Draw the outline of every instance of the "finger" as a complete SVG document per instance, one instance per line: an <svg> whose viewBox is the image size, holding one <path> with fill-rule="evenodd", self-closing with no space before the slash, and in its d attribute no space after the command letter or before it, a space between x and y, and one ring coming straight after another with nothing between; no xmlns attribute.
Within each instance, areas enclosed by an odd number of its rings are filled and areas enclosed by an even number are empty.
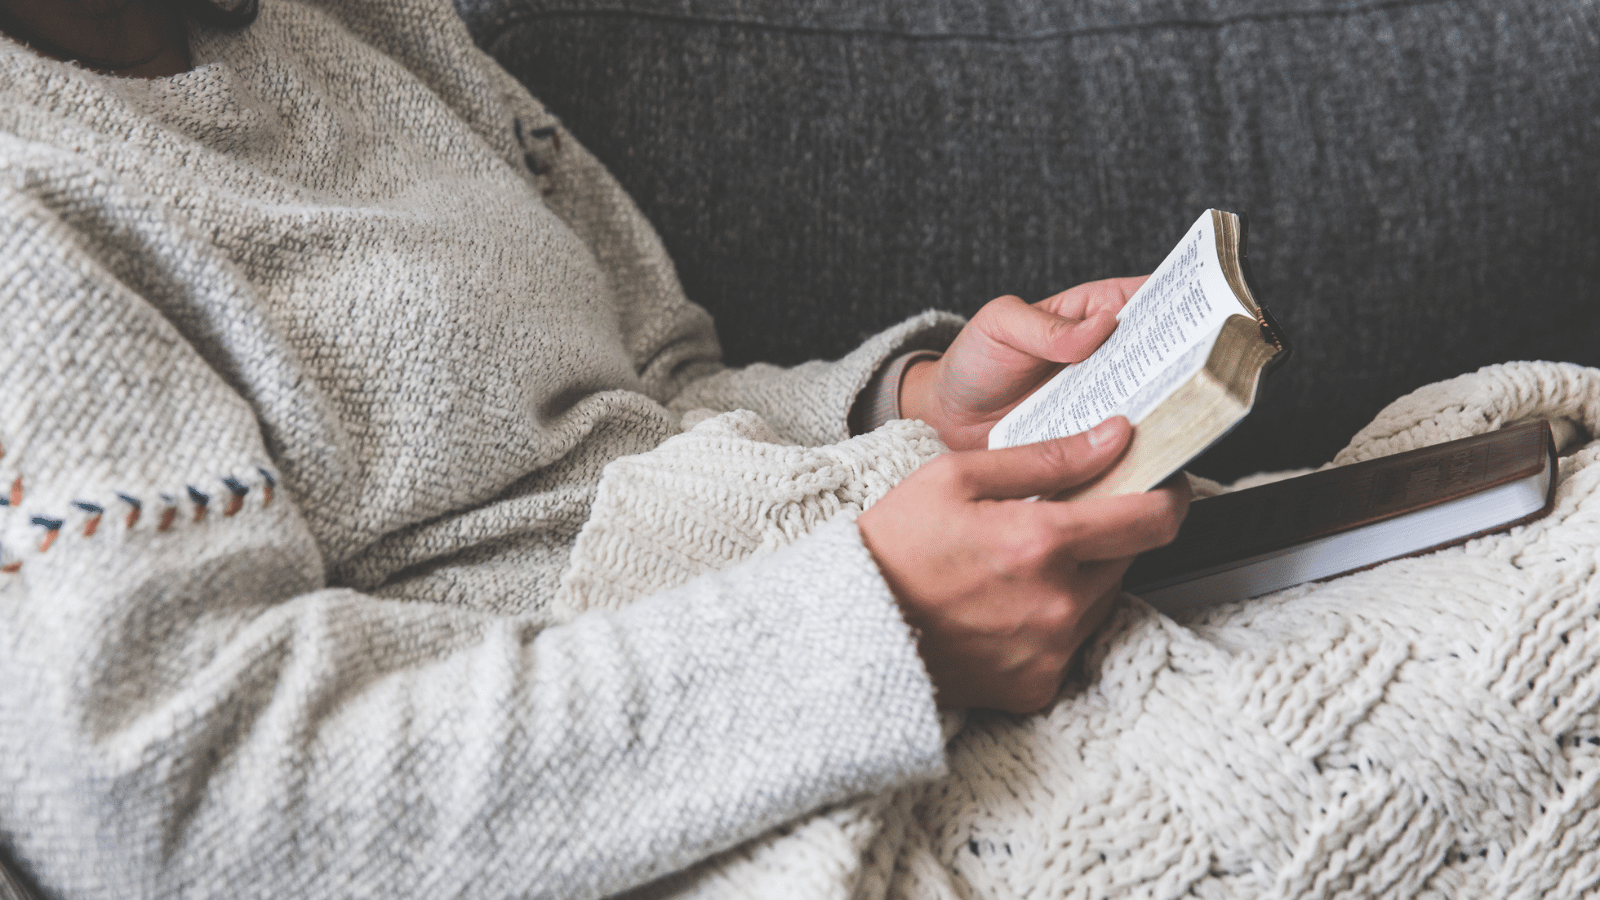
<svg viewBox="0 0 1600 900"><path fill-rule="evenodd" d="M1077 561L1100 561L1126 559L1171 542L1175 537L1190 504L1186 486L1170 486L1143 493L1073 501L1041 501L1031 505L1039 508L1023 515L1039 518L1052 529L1059 552Z"/></svg>
<svg viewBox="0 0 1600 900"><path fill-rule="evenodd" d="M974 321L990 340L1032 357L1057 363L1069 363L1082 361L1103 343L1117 325L1113 311L1096 311L1086 317L1063 316L1041 305L1031 305L1014 296L1005 296L989 302Z"/></svg>
<svg viewBox="0 0 1600 900"><path fill-rule="evenodd" d="M1119 593L1121 580L1132 562L1132 557L1105 560L1077 561L1063 564L1058 567L1060 577L1070 582L1075 593L1097 597L1096 604ZM1084 616L1090 615L1085 611Z"/></svg>
<svg viewBox="0 0 1600 900"><path fill-rule="evenodd" d="M1114 315L1122 308L1149 276L1141 276L1105 279L1079 285L1040 301L1037 305L1061 316L1072 319L1084 319L1097 312L1109 312Z"/></svg>
<svg viewBox="0 0 1600 900"><path fill-rule="evenodd" d="M1006 500L1051 495L1086 482L1107 469L1119 457L1129 440L1132 429L1126 418L1118 416L1107 420L1089 431L1067 437L1001 449L972 451L953 456L969 499Z"/></svg>
<svg viewBox="0 0 1600 900"><path fill-rule="evenodd" d="M1121 592L1121 576L1127 565L1123 564L1115 569L1117 576L1079 620L1065 648L1070 655L1069 662L1064 671L1066 678L1083 674L1084 653L1083 647L1093 633L1101 627L1109 616Z"/></svg>

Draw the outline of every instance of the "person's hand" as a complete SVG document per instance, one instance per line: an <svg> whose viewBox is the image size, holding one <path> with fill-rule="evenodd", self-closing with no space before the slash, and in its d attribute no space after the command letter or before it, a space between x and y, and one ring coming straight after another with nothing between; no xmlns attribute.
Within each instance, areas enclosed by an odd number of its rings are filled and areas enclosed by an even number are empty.
<svg viewBox="0 0 1600 900"><path fill-rule="evenodd" d="M991 426L1066 364L1083 360L1103 343L1116 326L1116 314L1148 276L1102 280L1084 284L1031 305L1015 296L997 297L979 310L940 359L918 361L905 371L898 394L902 416L927 422L953 450L985 448Z"/></svg>
<svg viewBox="0 0 1600 900"><path fill-rule="evenodd" d="M1132 556L1172 540L1188 507L1189 493L1184 480L1150 492L1080 501L1022 500L1054 494L1098 475L1119 457L1132 434L1128 420L1118 417L1079 435L1018 447L947 454L920 468L858 517L862 537L918 637L918 647L942 706L981 706L1015 712L1037 712L1054 698L1077 648L1106 615Z"/></svg>

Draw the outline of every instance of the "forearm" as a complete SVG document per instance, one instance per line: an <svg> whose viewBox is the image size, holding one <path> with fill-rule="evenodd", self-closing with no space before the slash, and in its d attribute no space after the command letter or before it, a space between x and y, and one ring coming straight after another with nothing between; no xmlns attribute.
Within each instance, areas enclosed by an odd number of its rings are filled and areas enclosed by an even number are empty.
<svg viewBox="0 0 1600 900"><path fill-rule="evenodd" d="M691 383L670 402L673 409L682 412L701 407L715 410L750 409L760 414L784 439L813 446L849 438L849 412L876 372L902 354L922 349L941 350L959 331L963 321L954 315L926 312L876 335L838 362L811 362L787 369L760 364L740 369L726 369Z"/></svg>
<svg viewBox="0 0 1600 900"><path fill-rule="evenodd" d="M0 623L7 647L0 670L9 685L0 721L15 752L4 766L7 822L25 814L29 827L17 850L70 895L95 896L109 884L124 892L164 895L193 885L238 896L364 892L395 896L422 883L449 895L469 890L476 896L599 896L673 870L819 806L939 772L941 745L929 690L909 634L851 523L841 522L794 546L617 611L585 615L562 627L326 589L275 597L315 577L291 546L262 536L266 510L251 523L223 522L176 555L124 555L113 545L32 559L5 595L33 613Z"/></svg>
<svg viewBox="0 0 1600 900"><path fill-rule="evenodd" d="M7 489L0 510L0 742L15 751L0 761L0 821L9 853L52 896L403 896L418 892L481 896L588 895L625 888L823 804L938 770L939 744L929 688L907 630L852 527L711 577L630 608L556 621L549 591L517 547L552 547L579 525L587 481L531 468L515 488L488 480L418 484L392 456L331 442L350 419L338 419L314 368L293 369L294 352L251 363L193 317L167 316L79 251L77 237L41 212L35 224L9 218L11 246L42 247L0 291L0 308L18 328L0 366L14 390L0 395L0 485ZM329 582L387 513L328 473L376 474L432 503L511 495L401 564L377 566L360 580L378 592L412 576L406 600L384 599ZM661 410L633 395L594 431L627 438L579 461L587 465L640 437L638 410ZM449 434L473 393L456 392L454 412L406 434ZM382 538L440 520L406 513L386 519ZM422 439L391 445L436 461L447 442ZM545 476L552 501L516 493ZM276 456L261 435L263 421L277 421ZM243 379L263 369L306 377ZM484 603L521 591L524 604ZM270 412L285 392L291 413ZM267 306L227 308L237 318Z"/></svg>

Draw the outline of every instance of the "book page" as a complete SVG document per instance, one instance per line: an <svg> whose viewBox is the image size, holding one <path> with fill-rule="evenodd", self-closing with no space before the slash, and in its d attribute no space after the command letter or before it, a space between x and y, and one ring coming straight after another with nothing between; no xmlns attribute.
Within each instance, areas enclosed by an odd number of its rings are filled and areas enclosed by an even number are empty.
<svg viewBox="0 0 1600 900"><path fill-rule="evenodd" d="M1125 415L1135 425L1203 367L1227 317L1245 312L1221 271L1211 210L1205 212L1118 315L1119 325L1103 345L1084 362L1068 366L1000 421L991 431L989 446L995 448L1035 442L1081 432L1114 415Z"/></svg>

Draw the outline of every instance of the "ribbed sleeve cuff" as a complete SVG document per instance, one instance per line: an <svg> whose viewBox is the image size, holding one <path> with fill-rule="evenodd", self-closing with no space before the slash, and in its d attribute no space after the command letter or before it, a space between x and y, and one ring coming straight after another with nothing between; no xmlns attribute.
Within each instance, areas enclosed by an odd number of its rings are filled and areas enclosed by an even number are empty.
<svg viewBox="0 0 1600 900"><path fill-rule="evenodd" d="M939 359L943 353L931 350L917 350L897 357L878 371L858 395L850 413L849 424L851 435L859 435L873 431L889 421L902 418L899 401L900 389L906 372L912 363L925 359Z"/></svg>

